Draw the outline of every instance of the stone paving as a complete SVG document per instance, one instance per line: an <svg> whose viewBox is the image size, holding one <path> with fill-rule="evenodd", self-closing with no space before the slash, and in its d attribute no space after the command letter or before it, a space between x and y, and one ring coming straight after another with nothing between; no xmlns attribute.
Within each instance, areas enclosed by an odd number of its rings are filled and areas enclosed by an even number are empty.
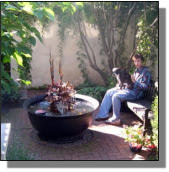
<svg viewBox="0 0 169 172"><path fill-rule="evenodd" d="M139 123L139 121L133 114L129 113L121 113L121 119L123 124L120 126L113 126L104 124L104 122L97 122L93 120L92 124L88 130L92 133L92 137L86 141L80 140L74 143L59 144L43 141L40 140L35 131L30 123L27 113L22 107L15 107L9 108L3 113L1 120L3 122L11 122L11 132L9 141L9 145L11 145L15 142L20 143L24 149L28 151L31 156L36 160L145 160L150 152L144 148L139 154L135 154L130 151L128 144L124 140L124 125L132 125L135 123ZM32 95L37 95L37 91L33 92L29 92L28 97L32 97ZM94 118L96 114L93 114L93 118Z"/></svg>

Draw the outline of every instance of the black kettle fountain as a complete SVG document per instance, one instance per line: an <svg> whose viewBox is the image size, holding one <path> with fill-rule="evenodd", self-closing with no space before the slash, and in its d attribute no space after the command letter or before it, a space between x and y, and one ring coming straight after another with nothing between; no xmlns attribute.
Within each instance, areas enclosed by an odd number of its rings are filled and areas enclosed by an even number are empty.
<svg viewBox="0 0 169 172"><path fill-rule="evenodd" d="M59 82L54 83L54 72L53 61L50 55L50 64L51 80L52 82L46 94L41 95L28 99L24 103L24 108L27 110L31 124L38 132L40 136L60 138L65 137L70 137L78 135L83 132L88 128L92 121L92 115L99 105L99 102L95 99L89 96L77 94L70 82L63 82L62 79L63 76L61 68L61 64L59 61L59 74L60 78Z"/></svg>

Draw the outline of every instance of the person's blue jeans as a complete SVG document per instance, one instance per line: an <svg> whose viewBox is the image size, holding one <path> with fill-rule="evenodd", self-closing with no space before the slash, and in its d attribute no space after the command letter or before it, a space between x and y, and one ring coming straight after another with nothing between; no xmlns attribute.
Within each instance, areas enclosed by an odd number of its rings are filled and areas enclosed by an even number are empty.
<svg viewBox="0 0 169 172"><path fill-rule="evenodd" d="M116 87L114 88L112 88L108 90L107 91L102 101L99 111L97 115L97 118L105 118L109 116L109 111L112 105L113 113L113 117L114 119L118 119L120 118L120 114L121 102L127 100L134 100L136 99L136 95L134 91L127 89L120 89Z"/></svg>

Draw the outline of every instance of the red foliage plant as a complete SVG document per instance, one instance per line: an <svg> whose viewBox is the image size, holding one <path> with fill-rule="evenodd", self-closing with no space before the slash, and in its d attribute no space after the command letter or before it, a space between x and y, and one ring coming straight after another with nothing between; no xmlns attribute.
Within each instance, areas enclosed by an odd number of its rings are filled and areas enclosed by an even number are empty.
<svg viewBox="0 0 169 172"><path fill-rule="evenodd" d="M73 97L76 92L73 87L71 83L69 81L65 82L62 81L63 77L63 75L61 65L61 61L59 61L59 78L60 78L58 82L54 82L54 68L53 61L55 61L51 58L51 54L50 52L50 56L49 60L50 64L51 82L51 85L49 85L48 92L47 101L51 103L50 104L49 110L52 112L59 112L57 106L60 103L64 109L65 110L71 110L73 109L73 105L75 102L74 98Z"/></svg>

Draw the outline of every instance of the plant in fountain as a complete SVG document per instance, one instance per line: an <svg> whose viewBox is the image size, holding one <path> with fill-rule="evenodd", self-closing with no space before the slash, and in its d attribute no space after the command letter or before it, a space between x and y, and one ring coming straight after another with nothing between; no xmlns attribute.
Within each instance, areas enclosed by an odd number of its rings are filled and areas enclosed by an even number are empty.
<svg viewBox="0 0 169 172"><path fill-rule="evenodd" d="M74 96L76 92L73 87L71 83L69 81L65 82L62 81L63 75L61 67L61 63L59 60L59 74L60 78L58 82L55 83L54 80L54 68L53 61L54 61L51 57L51 52L50 55L50 60L49 58L50 66L51 80L51 84L48 89L48 92L47 101L50 102L49 110L56 113L59 112L62 114L66 111L74 110L73 109L75 101Z"/></svg>

